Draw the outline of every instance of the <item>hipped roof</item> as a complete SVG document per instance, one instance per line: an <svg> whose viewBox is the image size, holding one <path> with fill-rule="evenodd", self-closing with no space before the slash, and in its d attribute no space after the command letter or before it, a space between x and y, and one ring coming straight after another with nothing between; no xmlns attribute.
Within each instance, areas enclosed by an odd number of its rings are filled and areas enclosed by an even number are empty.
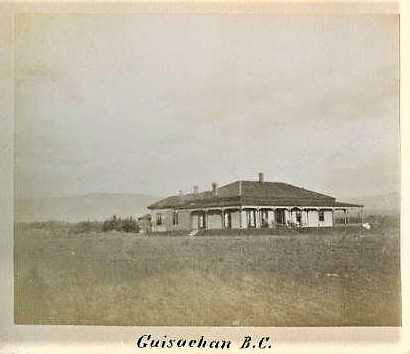
<svg viewBox="0 0 410 354"><path fill-rule="evenodd" d="M246 206L248 205L271 206L303 206L338 207L359 207L363 205L337 202L334 197L311 191L303 188L280 182L239 181L216 188L216 192L207 191L199 193L192 193L179 196L171 196L161 200L148 206L149 209L166 209L170 208L179 209L188 209L212 207Z"/></svg>

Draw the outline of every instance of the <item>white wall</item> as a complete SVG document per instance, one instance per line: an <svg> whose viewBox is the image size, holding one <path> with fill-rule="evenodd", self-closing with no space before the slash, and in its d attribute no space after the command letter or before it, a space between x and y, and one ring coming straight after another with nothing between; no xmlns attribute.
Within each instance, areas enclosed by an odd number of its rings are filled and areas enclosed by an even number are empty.
<svg viewBox="0 0 410 354"><path fill-rule="evenodd" d="M324 221L319 221L319 211L313 210L308 211L302 210L302 227L329 227L333 226L333 219L331 210L324 210ZM289 223L296 224L296 217L297 211L293 211L291 212L286 212L286 216Z"/></svg>
<svg viewBox="0 0 410 354"><path fill-rule="evenodd" d="M309 210L307 218L307 226L310 227L318 227L319 225L319 212L316 210Z"/></svg>
<svg viewBox="0 0 410 354"><path fill-rule="evenodd" d="M198 220L199 216L197 214L193 214L192 216L191 225L191 229L196 229L194 230L198 229Z"/></svg>
<svg viewBox="0 0 410 354"><path fill-rule="evenodd" d="M239 229L240 227L240 212L238 211L233 211L232 213L231 211L232 228L233 229Z"/></svg>
<svg viewBox="0 0 410 354"><path fill-rule="evenodd" d="M221 214L216 214L216 213L214 214L208 214L208 229L222 229L222 219Z"/></svg>
<svg viewBox="0 0 410 354"><path fill-rule="evenodd" d="M155 232L176 231L183 230L190 230L191 226L191 216L189 210L178 210L178 224L174 225L173 215L174 211L173 209L160 209L151 211L151 217L152 231ZM158 213L162 214L162 225L157 225L156 222Z"/></svg>
<svg viewBox="0 0 410 354"><path fill-rule="evenodd" d="M274 212L273 210L269 210L268 213L268 221L267 219L269 227L272 227L274 223Z"/></svg>
<svg viewBox="0 0 410 354"><path fill-rule="evenodd" d="M303 210L301 213L301 226L308 226L308 222L307 211Z"/></svg>
<svg viewBox="0 0 410 354"><path fill-rule="evenodd" d="M291 222L291 215L290 211L286 209L285 211L284 209L285 223L286 224L287 224Z"/></svg>
<svg viewBox="0 0 410 354"><path fill-rule="evenodd" d="M159 210L153 210L151 213L152 231L155 232L186 230L196 229L198 226L198 215L192 215L189 210L182 210L178 211L178 225L173 225L173 209L163 209ZM302 226L313 227L329 227L333 226L332 210L325 210L324 215L324 221L319 221L319 212L315 210L311 210L307 216L307 211L302 211ZM208 214L208 229L222 229L222 224L221 215L217 213L213 214ZM232 229L240 229L240 211L231 211ZM285 219L290 223L296 224L296 211L291 212L285 209ZM242 210L242 227L247 228L246 210ZM268 215L269 226L271 226L274 220L274 212L269 210ZM162 217L162 225L156 225L156 217L157 213L161 213ZM257 227L260 227L260 223L257 221ZM257 213L257 220L259 219L259 215ZM227 215L228 211L225 212Z"/></svg>
<svg viewBox="0 0 410 354"><path fill-rule="evenodd" d="M246 210L242 210L242 228L245 229L248 227L247 222L247 215Z"/></svg>
<svg viewBox="0 0 410 354"><path fill-rule="evenodd" d="M325 210L324 213L324 221L320 221L319 224L319 226L324 227L329 227L333 226L333 222L332 211L330 210Z"/></svg>
<svg viewBox="0 0 410 354"><path fill-rule="evenodd" d="M178 224L175 228L179 230L190 230L191 228L191 214L189 210L181 210L179 211L178 212Z"/></svg>
<svg viewBox="0 0 410 354"><path fill-rule="evenodd" d="M289 211L288 214L288 220L290 224L292 224L296 225L297 221L296 220L297 211L295 210L291 211Z"/></svg>
<svg viewBox="0 0 410 354"><path fill-rule="evenodd" d="M155 232L163 232L167 230L166 223L167 223L170 216L170 209L159 209L151 211L151 215L152 231ZM161 214L162 221L162 225L157 225L157 214Z"/></svg>

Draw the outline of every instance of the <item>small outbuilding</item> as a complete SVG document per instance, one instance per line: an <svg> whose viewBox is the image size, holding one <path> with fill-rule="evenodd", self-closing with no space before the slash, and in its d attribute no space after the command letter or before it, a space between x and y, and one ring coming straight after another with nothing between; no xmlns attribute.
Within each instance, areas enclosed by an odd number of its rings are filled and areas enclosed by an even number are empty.
<svg viewBox="0 0 410 354"><path fill-rule="evenodd" d="M138 218L138 221L139 233L144 234L150 233L152 228L151 227L151 216L150 214L146 214Z"/></svg>

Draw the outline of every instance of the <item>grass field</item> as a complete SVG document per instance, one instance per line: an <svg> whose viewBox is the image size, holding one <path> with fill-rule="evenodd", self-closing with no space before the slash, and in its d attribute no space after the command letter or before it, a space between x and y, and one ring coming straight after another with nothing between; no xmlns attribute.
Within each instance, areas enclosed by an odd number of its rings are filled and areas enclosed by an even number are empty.
<svg viewBox="0 0 410 354"><path fill-rule="evenodd" d="M238 235L185 237L181 236L144 236L136 234L91 232L85 233L72 232L72 227L63 224L27 225L16 225L15 240L15 322L22 324L152 325L223 326L399 326L401 322L399 239L398 225L389 223L376 226L370 230L357 229L346 232L342 229L336 231L250 236Z"/></svg>

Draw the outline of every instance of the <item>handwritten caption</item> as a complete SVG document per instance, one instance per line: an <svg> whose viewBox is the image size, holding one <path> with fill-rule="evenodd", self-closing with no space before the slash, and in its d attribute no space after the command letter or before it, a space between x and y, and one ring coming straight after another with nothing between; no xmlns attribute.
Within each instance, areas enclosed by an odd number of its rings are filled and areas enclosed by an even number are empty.
<svg viewBox="0 0 410 354"><path fill-rule="evenodd" d="M136 338L136 347L140 349L159 348L169 349L176 348L214 349L229 349L233 348L244 349L271 349L272 347L271 341L269 336L253 337L249 335L245 336L237 343L233 343L232 340L226 339L212 339L206 338L202 335L196 338L172 338L165 335L159 338L151 334L144 334Z"/></svg>

